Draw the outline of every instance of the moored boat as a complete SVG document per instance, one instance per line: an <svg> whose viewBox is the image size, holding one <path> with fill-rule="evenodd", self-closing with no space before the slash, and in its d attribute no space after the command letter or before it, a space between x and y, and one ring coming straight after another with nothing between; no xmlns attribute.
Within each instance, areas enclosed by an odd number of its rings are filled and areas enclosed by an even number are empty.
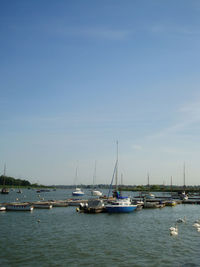
<svg viewBox="0 0 200 267"><path fill-rule="evenodd" d="M9 189L4 187L3 189L2 187L1 194L9 194Z"/></svg>
<svg viewBox="0 0 200 267"><path fill-rule="evenodd" d="M138 205L131 204L131 202L130 198L127 197L127 198L118 197L116 200L111 203L106 205L106 209L108 213L128 213L133 211L136 210L137 206Z"/></svg>
<svg viewBox="0 0 200 267"><path fill-rule="evenodd" d="M77 211L83 212L86 213L101 213L106 211L105 206L103 200L97 199L92 199L87 202L89 203L80 203L79 209Z"/></svg>
<svg viewBox="0 0 200 267"><path fill-rule="evenodd" d="M112 187L112 185L114 177L115 177L115 189L113 192L113 194L114 200L109 203L104 207L106 207L106 211L110 213L128 213L133 211L136 210L137 206L137 205L132 204L130 198L128 197L122 197L120 193L117 189L118 188L117 184L118 176L118 141L117 144L117 157L113 175L110 186L110 190ZM109 189L108 198L109 196L110 191Z"/></svg>
<svg viewBox="0 0 200 267"><path fill-rule="evenodd" d="M4 206L0 206L0 211L5 211L6 209L6 207Z"/></svg>
<svg viewBox="0 0 200 267"><path fill-rule="evenodd" d="M75 196L83 196L84 194L83 190L82 192L80 188L76 188L75 191L72 192L72 195Z"/></svg>
<svg viewBox="0 0 200 267"><path fill-rule="evenodd" d="M4 169L3 182L3 187L1 191L1 194L9 194L9 189L5 187L5 183L6 173L6 164L4 164Z"/></svg>
<svg viewBox="0 0 200 267"><path fill-rule="evenodd" d="M31 205L29 204L10 204L6 205L6 210L9 211L31 211L35 208Z"/></svg>
<svg viewBox="0 0 200 267"><path fill-rule="evenodd" d="M37 209L51 209L53 207L52 204L46 203L32 203L33 207Z"/></svg>
<svg viewBox="0 0 200 267"><path fill-rule="evenodd" d="M96 176L96 162L95 160L95 165L93 177L93 186L91 191L91 195L94 196L102 196L102 192L98 190L95 188Z"/></svg>
<svg viewBox="0 0 200 267"><path fill-rule="evenodd" d="M91 195L94 196L102 196L102 192L99 191L95 189L91 191Z"/></svg>

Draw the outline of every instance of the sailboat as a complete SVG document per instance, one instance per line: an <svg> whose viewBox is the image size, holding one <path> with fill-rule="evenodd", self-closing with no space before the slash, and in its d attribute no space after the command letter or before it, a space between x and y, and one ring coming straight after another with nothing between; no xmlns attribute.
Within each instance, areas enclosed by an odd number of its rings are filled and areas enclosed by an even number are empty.
<svg viewBox="0 0 200 267"><path fill-rule="evenodd" d="M84 192L80 190L82 189L77 187L76 187L75 191L72 192L72 195L75 196L83 196L84 194ZM78 166L76 169L75 180L75 182L77 182L78 172Z"/></svg>
<svg viewBox="0 0 200 267"><path fill-rule="evenodd" d="M5 187L5 183L6 171L6 163L4 166L4 178L3 187L1 191L1 194L9 194L9 189Z"/></svg>
<svg viewBox="0 0 200 267"><path fill-rule="evenodd" d="M118 184L118 140L117 142L117 157L113 175L111 182L110 188L111 190L112 186L114 176L115 178L115 189L113 192L113 197L115 197L115 200L111 202L112 203L106 205L106 211L109 213L128 213L134 211L137 207L137 205L135 205L131 204L131 201L129 197L122 197L118 189L117 182ZM109 191L110 194L110 189ZM109 198L109 193L108 196Z"/></svg>
<svg viewBox="0 0 200 267"><path fill-rule="evenodd" d="M184 182L183 189L184 189L180 196L181 200L188 200L188 196L185 191L186 186L185 183L185 164L184 162L183 171L183 184Z"/></svg>
<svg viewBox="0 0 200 267"><path fill-rule="evenodd" d="M147 182L148 180L147 184L148 188L148 193L144 193L146 194L144 195L146 199L155 199L155 195L154 194L150 192L150 186L149 177L149 173L147 173Z"/></svg>
<svg viewBox="0 0 200 267"><path fill-rule="evenodd" d="M96 160L95 162L95 166L93 178L93 189L91 191L91 195L94 196L102 196L102 192L99 191L95 188L94 187L95 182L96 178Z"/></svg>

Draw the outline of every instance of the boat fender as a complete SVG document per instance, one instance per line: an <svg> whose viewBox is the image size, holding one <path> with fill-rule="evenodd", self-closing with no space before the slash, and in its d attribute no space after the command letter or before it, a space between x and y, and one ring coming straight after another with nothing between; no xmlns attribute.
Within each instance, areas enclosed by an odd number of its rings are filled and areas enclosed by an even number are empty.
<svg viewBox="0 0 200 267"><path fill-rule="evenodd" d="M80 209L78 208L76 208L76 210L78 213Z"/></svg>

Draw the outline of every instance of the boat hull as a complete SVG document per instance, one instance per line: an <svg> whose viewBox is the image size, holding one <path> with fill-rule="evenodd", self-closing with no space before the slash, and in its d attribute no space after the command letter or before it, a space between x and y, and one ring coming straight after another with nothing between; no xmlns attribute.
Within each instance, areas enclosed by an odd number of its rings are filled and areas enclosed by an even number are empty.
<svg viewBox="0 0 200 267"><path fill-rule="evenodd" d="M83 196L85 194L83 193L79 193L73 192L72 195L75 196Z"/></svg>
<svg viewBox="0 0 200 267"><path fill-rule="evenodd" d="M7 188L3 188L1 191L1 194L9 194L9 190Z"/></svg>
<svg viewBox="0 0 200 267"><path fill-rule="evenodd" d="M53 206L50 204L33 204L34 208L39 209L51 209Z"/></svg>
<svg viewBox="0 0 200 267"><path fill-rule="evenodd" d="M94 196L102 196L102 192L94 190L95 191L91 191L91 195Z"/></svg>
<svg viewBox="0 0 200 267"><path fill-rule="evenodd" d="M34 207L30 205L7 205L6 208L7 211L32 211Z"/></svg>
<svg viewBox="0 0 200 267"><path fill-rule="evenodd" d="M137 205L130 205L124 206L126 205L121 206L109 205L106 206L106 211L109 213L129 213L134 211L135 209L136 211Z"/></svg>

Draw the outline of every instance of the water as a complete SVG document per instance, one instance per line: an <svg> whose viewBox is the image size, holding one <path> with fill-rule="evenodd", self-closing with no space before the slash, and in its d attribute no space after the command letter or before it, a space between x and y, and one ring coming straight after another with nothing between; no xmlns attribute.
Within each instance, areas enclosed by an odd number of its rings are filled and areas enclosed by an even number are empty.
<svg viewBox="0 0 200 267"><path fill-rule="evenodd" d="M0 212L0 266L114 266L200 266L200 260L199 248L200 242L200 233L192 226L194 221L200 217L200 205L178 205L175 207L166 207L162 209L146 209L128 214L91 214L77 213L75 207L55 208L48 210L44 210L36 209L32 212ZM0 195L0 202L10 199L14 200L18 197L34 200L39 198L33 190L24 190L22 195L11 191L9 195ZM40 196L46 199L65 199L71 196L71 190L58 190L47 193L41 193ZM176 238L169 235L169 227L174 226L177 218L187 216L187 224L178 224L179 230L179 234Z"/></svg>

